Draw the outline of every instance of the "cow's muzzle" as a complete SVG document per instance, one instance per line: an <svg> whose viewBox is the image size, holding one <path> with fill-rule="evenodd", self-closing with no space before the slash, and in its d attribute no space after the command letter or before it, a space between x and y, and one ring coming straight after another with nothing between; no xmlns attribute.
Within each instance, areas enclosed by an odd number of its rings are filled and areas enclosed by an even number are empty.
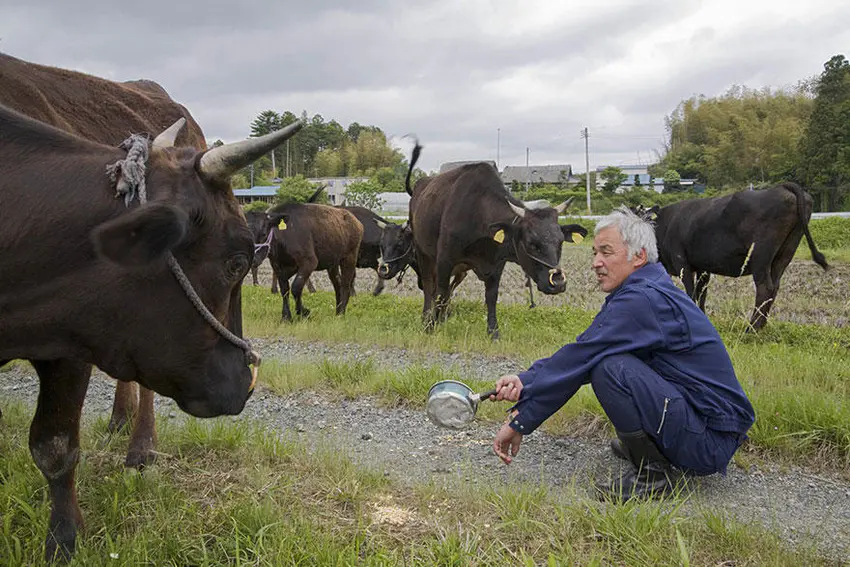
<svg viewBox="0 0 850 567"><path fill-rule="evenodd" d="M549 270L549 284L554 288L558 288L566 285L566 278L564 272L559 268L554 268Z"/></svg>

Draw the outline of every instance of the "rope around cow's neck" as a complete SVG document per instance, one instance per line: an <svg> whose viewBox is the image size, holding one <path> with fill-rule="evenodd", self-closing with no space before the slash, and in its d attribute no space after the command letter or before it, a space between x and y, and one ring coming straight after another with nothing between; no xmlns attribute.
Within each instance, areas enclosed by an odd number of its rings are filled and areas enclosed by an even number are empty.
<svg viewBox="0 0 850 567"><path fill-rule="evenodd" d="M116 184L116 198L124 194L125 206L129 205L138 192L139 201L143 206L147 201L145 178L146 163L149 153L149 140L147 136L133 134L118 147L127 151L127 158L118 161L106 167L108 177ZM245 352L247 364L259 367L262 358L252 347L249 341L237 336L224 326L209 310L198 295L173 254L169 251L166 258L169 267L190 301L203 318L224 338Z"/></svg>

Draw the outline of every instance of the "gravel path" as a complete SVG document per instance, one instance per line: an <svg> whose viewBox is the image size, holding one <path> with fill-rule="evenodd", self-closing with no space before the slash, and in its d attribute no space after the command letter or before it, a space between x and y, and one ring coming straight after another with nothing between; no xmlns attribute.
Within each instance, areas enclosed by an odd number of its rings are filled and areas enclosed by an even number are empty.
<svg viewBox="0 0 850 567"><path fill-rule="evenodd" d="M356 461L403 483L429 481L439 484L460 483L483 485L518 481L535 484L541 483L553 489L574 484L580 491L589 490L591 481L621 467L602 439L583 437L555 437L539 432L525 438L519 458L509 467L502 465L489 449L498 424L478 420L461 433L439 429L429 422L422 411L383 408L375 399L363 398L352 401L329 401L313 392L299 392L282 397L260 388L240 417L223 419L252 419L273 431L294 435L311 445L328 445L347 453ZM686 508L724 512L746 522L756 521L776 531L791 543L814 541L825 554L840 562L850 557L850 483L798 469L773 466L752 466L747 472L733 465L725 478L718 475L697 480ZM301 362L329 359L348 362L378 356L383 368L401 368L413 364L433 365L472 378L490 379L520 369L517 362L507 358L441 353L420 354L397 348L382 348L373 352L361 345L309 343L284 339L257 341L266 360ZM37 393L37 380L29 367L16 367L0 373L0 399L17 399L34 405ZM110 411L115 384L99 372L91 383L84 413L86 420ZM158 419L182 419L183 415L170 399L157 398Z"/></svg>

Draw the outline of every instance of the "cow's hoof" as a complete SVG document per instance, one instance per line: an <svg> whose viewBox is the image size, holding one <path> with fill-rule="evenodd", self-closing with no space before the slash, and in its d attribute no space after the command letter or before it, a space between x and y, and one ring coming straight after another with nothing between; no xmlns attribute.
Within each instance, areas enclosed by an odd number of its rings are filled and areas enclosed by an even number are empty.
<svg viewBox="0 0 850 567"><path fill-rule="evenodd" d="M308 308L303 308L299 314L298 312L299 317L306 319L310 316L311 312Z"/></svg>
<svg viewBox="0 0 850 567"><path fill-rule="evenodd" d="M142 450L129 450L124 463L126 468L133 468L142 471L146 467L153 464L156 459L156 455L154 451L149 449Z"/></svg>
<svg viewBox="0 0 850 567"><path fill-rule="evenodd" d="M489 332L492 341L498 341L500 338L500 334L498 329L496 329Z"/></svg>

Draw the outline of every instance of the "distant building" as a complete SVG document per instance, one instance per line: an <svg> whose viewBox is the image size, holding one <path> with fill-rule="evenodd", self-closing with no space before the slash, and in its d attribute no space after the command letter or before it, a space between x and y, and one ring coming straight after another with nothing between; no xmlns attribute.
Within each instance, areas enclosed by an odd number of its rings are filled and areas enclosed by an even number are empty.
<svg viewBox="0 0 850 567"><path fill-rule="evenodd" d="M506 186L510 186L514 183L535 185L536 184L566 184L575 181L572 177L572 169L570 164L554 164L552 165L508 166L505 167L501 174L502 181Z"/></svg>
<svg viewBox="0 0 850 567"><path fill-rule="evenodd" d="M369 177L321 177L319 178L309 178L308 181L319 186L323 185L327 186L326 192L332 205L340 205L344 204L345 194L345 188L352 183L368 181Z"/></svg>
<svg viewBox="0 0 850 567"><path fill-rule="evenodd" d="M465 165L477 163L486 163L490 165L497 170L497 167L495 161L489 160L467 160L465 161L460 161L446 162L442 164L439 169L440 174L444 173Z"/></svg>
<svg viewBox="0 0 850 567"><path fill-rule="evenodd" d="M257 201L271 203L276 195L279 186L256 186L248 189L234 189L233 192L238 202L242 205Z"/></svg>

